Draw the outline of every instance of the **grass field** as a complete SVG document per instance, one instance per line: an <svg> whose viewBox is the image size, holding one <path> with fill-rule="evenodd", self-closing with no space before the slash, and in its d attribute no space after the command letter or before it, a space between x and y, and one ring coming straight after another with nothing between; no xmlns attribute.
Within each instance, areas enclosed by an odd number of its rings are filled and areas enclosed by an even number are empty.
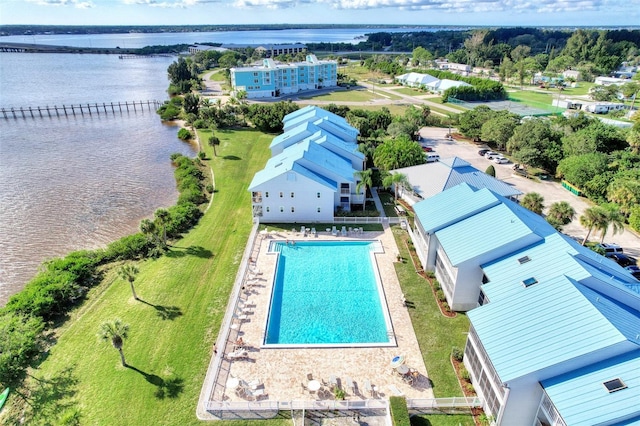
<svg viewBox="0 0 640 426"><path fill-rule="evenodd" d="M415 89L408 87L398 87L400 88L391 89L402 94L410 96L420 96L427 95L428 93Z"/></svg>
<svg viewBox="0 0 640 426"><path fill-rule="evenodd" d="M219 131L215 133L221 140L217 157L212 156L211 146L204 146L215 174L215 196L211 207L196 227L159 259L139 262L140 271L135 283L140 302L133 299L128 285L113 271L107 271L104 281L91 291L87 300L56 333L57 342L47 354L47 358L33 374L38 380L31 380L35 405L22 412L13 407L16 418L22 416L31 424L53 424L63 416L77 415L82 425L184 425L199 424L194 413L206 370L251 226L248 183L269 157L268 145L274 136L250 130ZM462 395L448 357L453 345L463 348L469 324L464 314L452 319L441 315L426 280L415 273L412 263L396 264L396 270L405 295L416 307L409 312L437 397ZM130 334L123 347L129 367L121 366L117 351L109 344L98 340L97 333L101 322L119 317L130 326ZM427 416L421 424L444 425L471 424L467 416ZM407 259L406 232L394 228L400 252ZM289 425L290 420L260 421L260 425ZM256 422L234 421L221 424L242 425ZM206 141L208 131L202 131L199 136Z"/></svg>
<svg viewBox="0 0 640 426"><path fill-rule="evenodd" d="M298 97L301 99L322 101L349 102L366 102L388 98L382 94L373 93L365 89L359 89L357 90L337 91L325 94L314 96L306 96L302 95Z"/></svg>

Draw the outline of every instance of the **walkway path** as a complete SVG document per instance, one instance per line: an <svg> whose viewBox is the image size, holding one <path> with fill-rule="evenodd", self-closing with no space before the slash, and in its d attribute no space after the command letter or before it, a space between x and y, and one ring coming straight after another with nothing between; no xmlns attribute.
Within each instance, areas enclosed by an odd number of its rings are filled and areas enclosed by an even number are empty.
<svg viewBox="0 0 640 426"><path fill-rule="evenodd" d="M380 212L380 217L386 217L386 214L381 201L379 197L377 192L377 188L370 188L371 194L377 210Z"/></svg>

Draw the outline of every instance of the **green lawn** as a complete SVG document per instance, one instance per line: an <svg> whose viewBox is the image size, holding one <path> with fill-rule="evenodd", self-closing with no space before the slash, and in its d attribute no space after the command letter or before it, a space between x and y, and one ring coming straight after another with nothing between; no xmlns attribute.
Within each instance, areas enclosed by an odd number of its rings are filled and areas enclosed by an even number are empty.
<svg viewBox="0 0 640 426"><path fill-rule="evenodd" d="M81 424L110 425L187 425L199 423L195 416L196 406L213 345L216 339L251 226L248 183L269 157L268 146L273 136L250 130L225 131L217 130L221 143L214 158L209 146L204 144L215 174L215 196L212 206L195 229L171 247L171 252L159 259L140 262L136 285L137 294L143 301L133 301L129 287L113 270L107 271L103 282L91 291L87 300L55 334L57 342L47 354L47 358L33 374L40 380L31 382L34 396L38 396L35 406L17 414L33 424L49 424L74 410L78 410ZM425 280L417 275L410 262L395 265L405 296L416 305L410 314L435 392L438 397L462 395L448 357L452 346L463 348L469 326L465 314L452 319L443 317ZM130 325L130 335L123 345L129 368L120 366L118 353L110 344L99 341L96 336L101 322L118 317ZM466 424L465 416L459 420L450 416L430 416L429 424ZM402 257L409 258L402 238L407 235L396 226L394 230ZM289 420L272 420L267 425L286 425ZM238 425L252 422L239 421L222 423ZM200 136L206 138L206 130Z"/></svg>
<svg viewBox="0 0 640 426"><path fill-rule="evenodd" d="M393 89L395 91L401 93L405 95L414 96L422 96L428 94L428 93L415 89L408 87L402 87Z"/></svg>
<svg viewBox="0 0 640 426"><path fill-rule="evenodd" d="M463 396L450 360L451 351L454 346L464 349L469 327L469 321L465 314L458 313L455 318L449 318L442 315L438 307L430 287L426 279L416 273L405 242L408 237L406 232L400 230L399 226L394 226L394 233L401 256L405 259L405 263L395 263L396 272L404 294L408 302L413 302L413 307L409 311L415 332L429 376L433 384L434 393L436 397Z"/></svg>
<svg viewBox="0 0 640 426"><path fill-rule="evenodd" d="M40 421L51 420L64 410L65 403L79 408L82 424L110 425L185 425L198 423L194 413L213 345L219 330L242 253L250 231L251 223L247 186L256 171L261 168L269 157L268 145L273 136L249 130L226 132L221 130L216 133L221 140L217 156L212 159L217 191L212 206L196 228L173 246L165 257L140 263L136 289L143 302L133 301L128 285L110 271L101 285L93 290L85 304L71 315L47 359L33 375L53 381L47 404L43 403L35 409L40 413ZM118 317L130 325L130 335L123 346L130 368L121 367L117 350L95 337L101 322Z"/></svg>
<svg viewBox="0 0 640 426"><path fill-rule="evenodd" d="M384 94L373 93L365 89L359 89L355 90L348 90L344 91L342 90L316 96L299 96L300 99L323 101L331 101L342 102L346 101L357 102L367 102L378 99L384 99Z"/></svg>

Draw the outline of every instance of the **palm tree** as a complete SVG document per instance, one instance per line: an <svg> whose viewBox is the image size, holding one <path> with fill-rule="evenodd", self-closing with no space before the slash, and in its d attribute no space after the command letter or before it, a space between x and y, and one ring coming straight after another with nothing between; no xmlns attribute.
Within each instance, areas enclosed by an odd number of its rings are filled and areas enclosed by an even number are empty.
<svg viewBox="0 0 640 426"><path fill-rule="evenodd" d="M581 225L585 227L588 231L582 243L583 247L588 240L588 239L593 229L601 229L603 223L606 222L606 213L602 207L598 206L592 206L594 207L587 208L582 216L579 218Z"/></svg>
<svg viewBox="0 0 640 426"><path fill-rule="evenodd" d="M366 207L366 198L367 188L370 188L372 185L372 169L366 169L368 170L357 171L356 174L358 176L359 180L356 186L356 192L358 193L364 189L363 206L363 212Z"/></svg>
<svg viewBox="0 0 640 426"><path fill-rule="evenodd" d="M157 230L156 226L154 222L148 219L143 219L140 224L140 230L149 240L153 239L155 240L157 236L156 234Z"/></svg>
<svg viewBox="0 0 640 426"><path fill-rule="evenodd" d="M544 198L540 194L533 192L526 194L521 201L521 205L526 208L537 214L541 215L544 208Z"/></svg>
<svg viewBox="0 0 640 426"><path fill-rule="evenodd" d="M216 146L220 145L220 140L213 134L213 130L212 129L212 134L208 139L208 144L212 147L214 152L214 156L217 156Z"/></svg>
<svg viewBox="0 0 640 426"><path fill-rule="evenodd" d="M399 173L394 173L386 176L383 180L383 186L387 188L394 187L394 199L396 203L399 193L400 187L408 184L408 181L406 175Z"/></svg>
<svg viewBox="0 0 640 426"><path fill-rule="evenodd" d="M164 209L158 209L155 213L156 220L161 227L162 225L162 247L166 247L167 236L166 231L166 226L170 219L170 214L168 210Z"/></svg>
<svg viewBox="0 0 640 426"><path fill-rule="evenodd" d="M139 300L136 293L134 285L135 278L139 271L135 265L131 264L121 266L118 270L118 275L124 280L129 282L133 296L135 300Z"/></svg>
<svg viewBox="0 0 640 426"><path fill-rule="evenodd" d="M601 243L603 243L608 230L611 225L614 236L618 233L622 233L624 230L624 217L620 211L619 206L612 204L606 204L601 207L605 213L605 219L600 225L597 229L601 232Z"/></svg>
<svg viewBox="0 0 640 426"><path fill-rule="evenodd" d="M575 215L575 210L568 202L564 201L560 201L552 204L549 209L547 216L547 221L564 225L568 224L574 219Z"/></svg>
<svg viewBox="0 0 640 426"><path fill-rule="evenodd" d="M127 366L122 348L124 340L127 338L129 328L129 324L124 324L121 319L116 318L115 320L107 321L100 325L100 329L98 334L99 338L105 341L110 341L114 348L118 350L121 358L122 365L126 367Z"/></svg>

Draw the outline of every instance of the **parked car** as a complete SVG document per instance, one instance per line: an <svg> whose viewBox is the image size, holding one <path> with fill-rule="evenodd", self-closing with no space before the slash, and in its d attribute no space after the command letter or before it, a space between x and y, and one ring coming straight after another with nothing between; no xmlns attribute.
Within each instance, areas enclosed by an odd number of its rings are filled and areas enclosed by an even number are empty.
<svg viewBox="0 0 640 426"><path fill-rule="evenodd" d="M636 265L631 265L626 267L624 268L632 273L631 274L635 277L635 278L640 280L640 267Z"/></svg>
<svg viewBox="0 0 640 426"><path fill-rule="evenodd" d="M425 152L432 152L435 150L430 146L422 146L422 150Z"/></svg>
<svg viewBox="0 0 640 426"><path fill-rule="evenodd" d="M493 151L489 151L484 154L484 157L490 160L491 160L495 157L500 156L502 155L498 153Z"/></svg>
<svg viewBox="0 0 640 426"><path fill-rule="evenodd" d="M492 151L489 149L480 149L478 152L478 153L480 156L484 156L487 152Z"/></svg>
<svg viewBox="0 0 640 426"><path fill-rule="evenodd" d="M495 163L500 164L509 163L510 160L507 158L501 155L494 157L493 160Z"/></svg>
<svg viewBox="0 0 640 426"><path fill-rule="evenodd" d="M627 255L623 253L608 253L604 256L613 260L621 266L624 267L635 265L637 265L637 259L634 258Z"/></svg>
<svg viewBox="0 0 640 426"><path fill-rule="evenodd" d="M426 161L427 163L439 161L440 157L439 155L433 152L429 153L426 153Z"/></svg>
<svg viewBox="0 0 640 426"><path fill-rule="evenodd" d="M612 244L602 243L601 244L597 244L596 247L599 251L604 251L605 255L611 253L623 253L623 248L616 244Z"/></svg>

